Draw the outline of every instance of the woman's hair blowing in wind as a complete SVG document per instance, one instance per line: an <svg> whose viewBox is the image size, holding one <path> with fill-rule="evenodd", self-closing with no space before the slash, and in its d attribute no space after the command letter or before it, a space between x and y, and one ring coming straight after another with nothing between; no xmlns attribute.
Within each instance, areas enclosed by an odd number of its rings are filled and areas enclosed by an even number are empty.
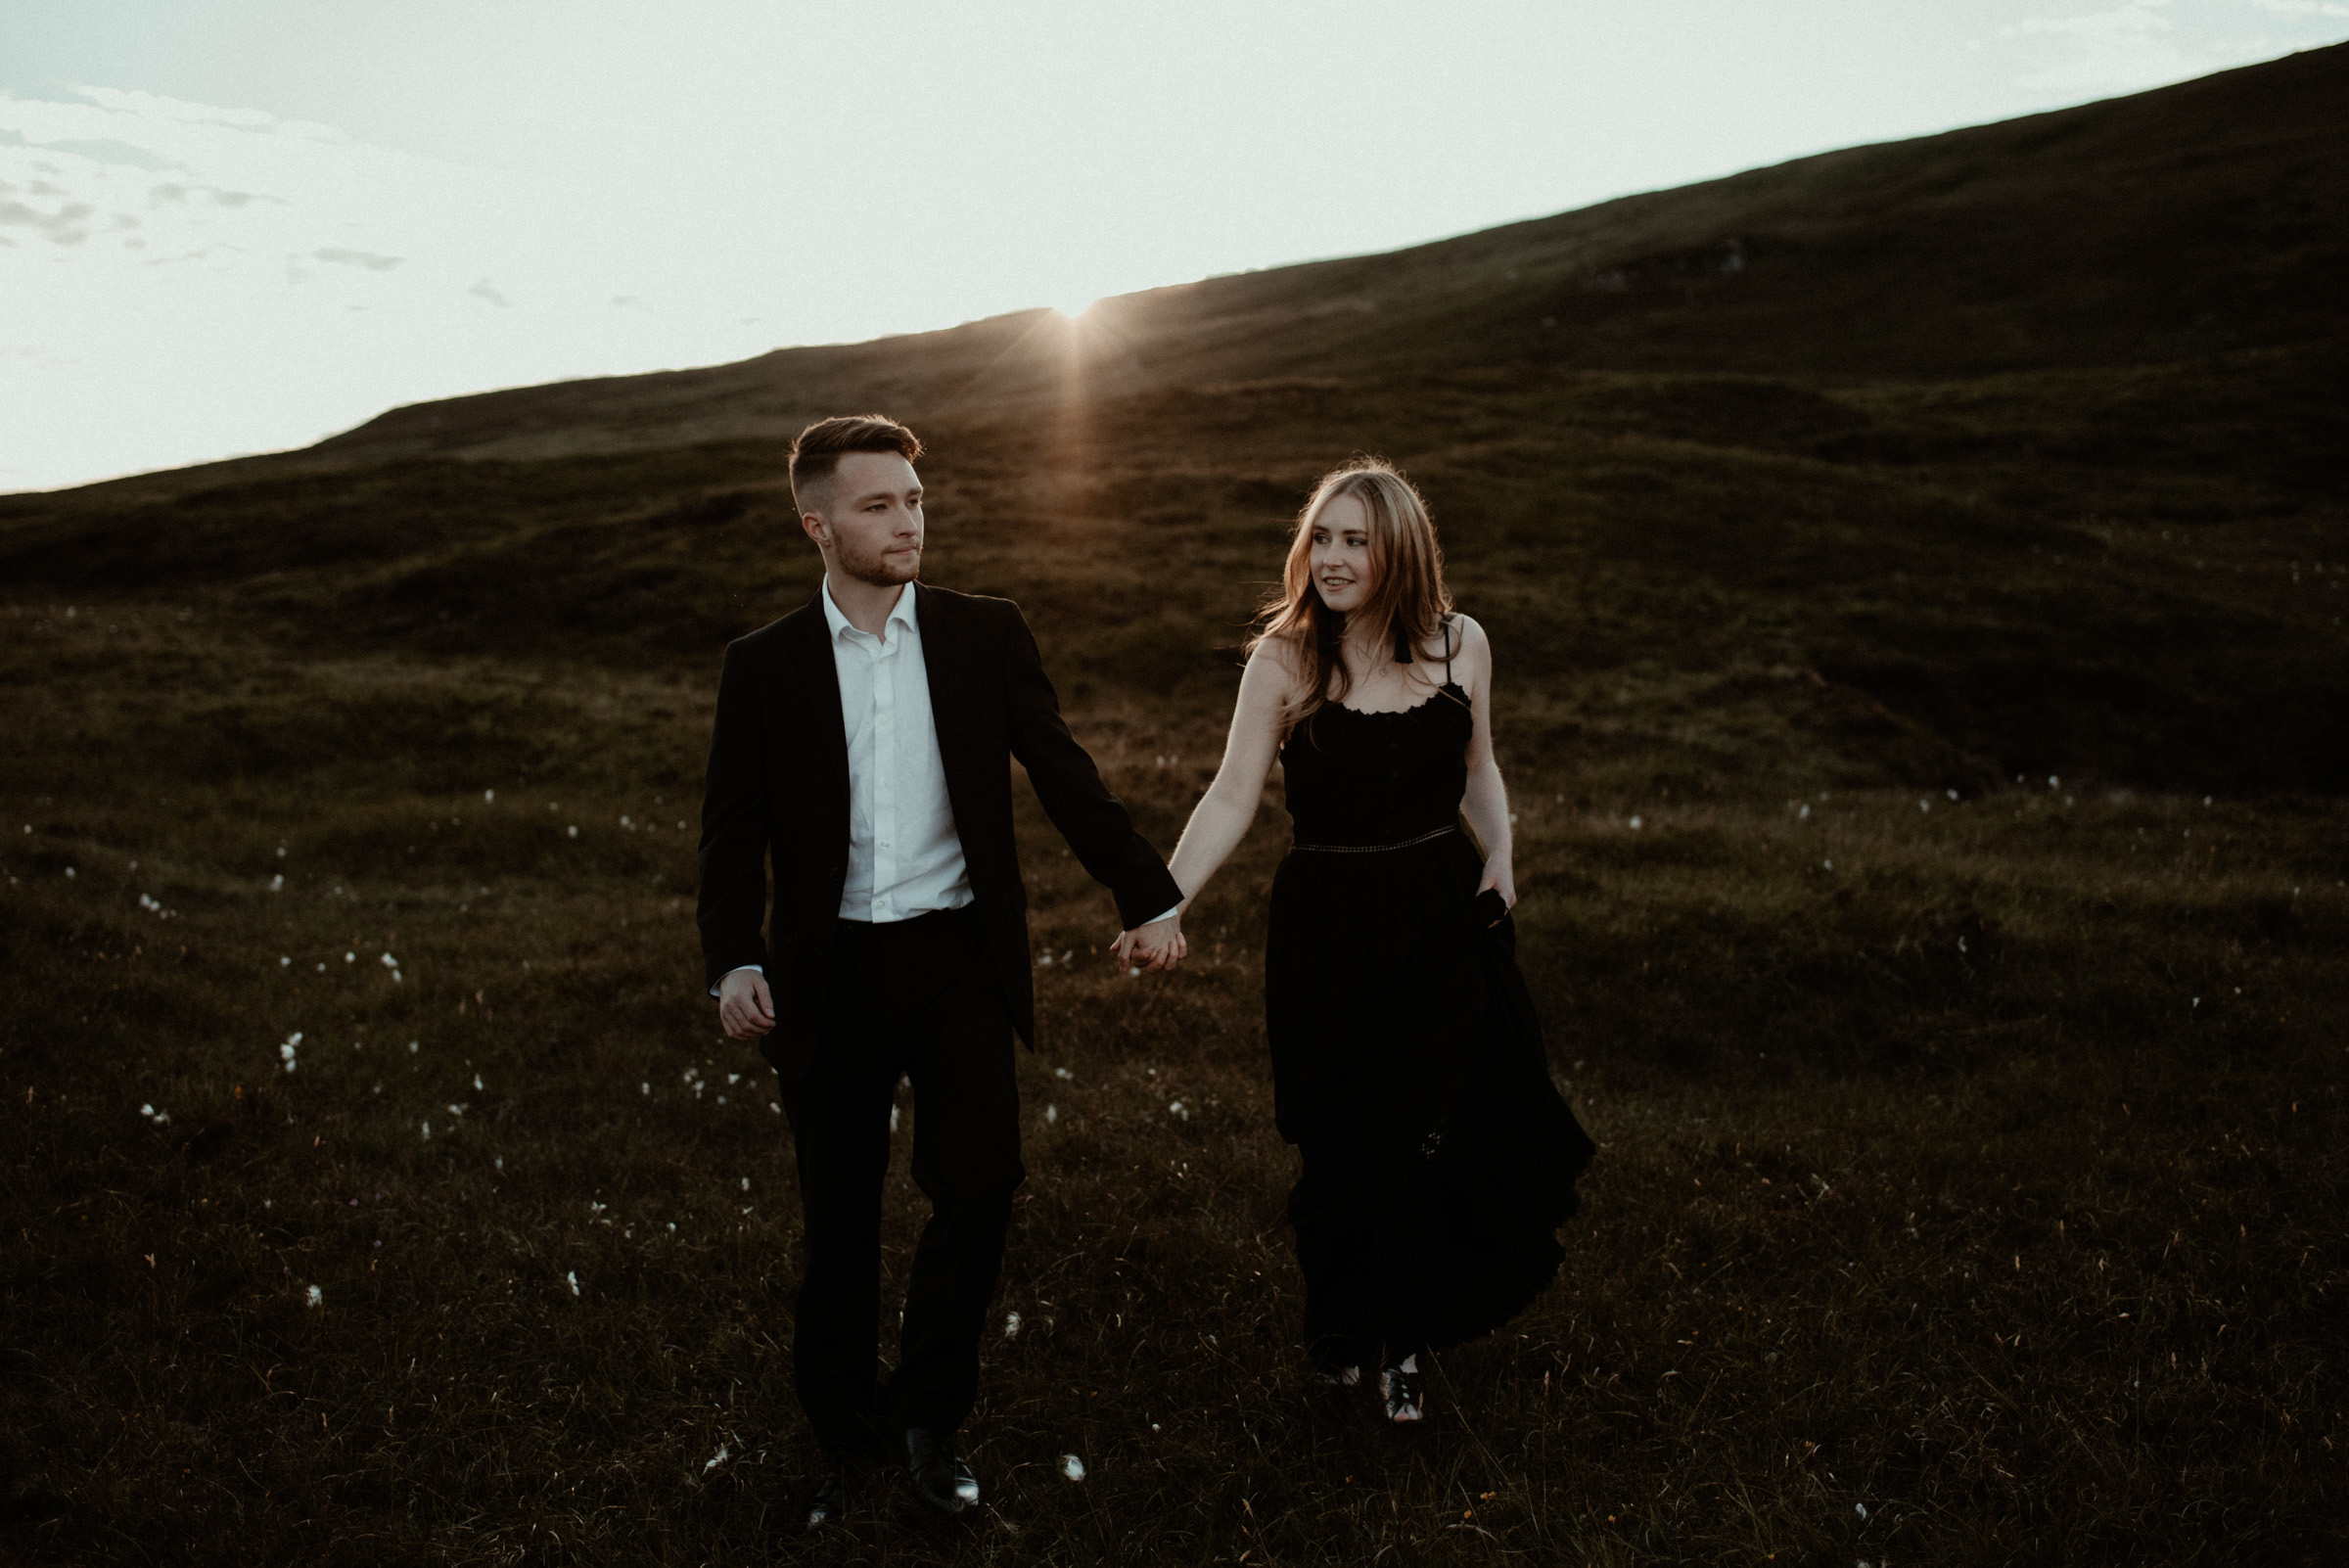
<svg viewBox="0 0 2349 1568"><path fill-rule="evenodd" d="M1369 576L1366 598L1352 618L1374 645L1396 648L1400 662L1408 662L1433 641L1453 605L1443 579L1441 551L1424 498L1401 472L1382 458L1358 457L1323 476L1302 511L1286 558L1281 588L1262 606L1259 630L1248 651L1269 640L1287 645L1304 679L1286 719L1292 726L1327 703L1344 699L1351 683L1339 651L1349 617L1324 605L1312 569L1313 534L1330 503L1346 496L1359 500L1367 518Z"/></svg>

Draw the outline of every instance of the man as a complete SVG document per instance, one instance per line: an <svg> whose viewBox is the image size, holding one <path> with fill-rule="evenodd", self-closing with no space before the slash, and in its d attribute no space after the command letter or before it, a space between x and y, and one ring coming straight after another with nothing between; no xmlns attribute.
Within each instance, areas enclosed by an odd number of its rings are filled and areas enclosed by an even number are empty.
<svg viewBox="0 0 2349 1568"><path fill-rule="evenodd" d="M1178 888L1061 719L1034 639L1015 605L919 583L924 519L917 438L895 420L865 415L810 424L794 442L789 475L802 525L824 558L825 579L810 603L726 648L706 782L699 912L709 984L729 1038L761 1039L794 1132L806 1255L794 1330L794 1389L826 1459L806 1506L811 1527L843 1513L846 1461L861 1438L899 1431L916 1493L949 1515L976 1505L980 1488L954 1440L977 1396L978 1351L1022 1168L1011 1035L1033 1042L1033 979L1011 809L1010 761L1016 757L1079 860L1117 897L1125 960L1163 969L1182 956ZM876 1379L880 1204L896 1087L902 1074L914 1091L913 1177L931 1203L905 1296L898 1363L885 1395Z"/></svg>

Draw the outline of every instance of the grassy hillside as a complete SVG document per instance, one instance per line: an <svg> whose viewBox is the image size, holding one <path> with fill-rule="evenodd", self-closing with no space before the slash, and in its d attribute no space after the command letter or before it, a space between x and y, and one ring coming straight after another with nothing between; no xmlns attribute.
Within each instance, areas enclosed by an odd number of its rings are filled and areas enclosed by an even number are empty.
<svg viewBox="0 0 2349 1568"><path fill-rule="evenodd" d="M1812 383L2176 361L2249 348L2339 344L2349 327L2338 277L2349 262L2349 46L2335 46L2134 97L1901 143L1851 149L1397 253L1233 276L1100 301L1077 334L1045 310L859 346L784 350L731 366L501 392L396 410L324 445L335 456L470 452L520 456L794 431L806 420L853 403L928 420L976 408L1048 404L1064 397L1301 375L1323 377L1490 366L1746 372Z"/></svg>
<svg viewBox="0 0 2349 1568"><path fill-rule="evenodd" d="M0 1544L29 1561L737 1561L802 1552L784 1518L811 1460L786 1390L797 1193L764 1072L695 996L692 844L717 649L813 589L772 434L843 405L903 411L933 444L930 576L1025 605L1077 729L1163 846L1212 772L1244 627L1313 477L1355 449L1386 451L1427 486L1458 596L1499 648L1499 738L1519 818L1522 949L1561 1078L1602 1145L1563 1280L1503 1336L1441 1360L1429 1430L1400 1437L1306 1384L1259 1019L1263 892L1287 835L1270 808L1193 919L1194 963L1166 982L1122 976L1100 951L1112 914L1032 808L1020 824L1034 900L1043 1049L1021 1064L1029 1166L973 1445L991 1506L975 1529L940 1531L877 1476L824 1561L2330 1562L2343 1545L2344 1050L2349 1034L2349 667L2340 203L2347 51L2330 50L2107 105L1787 165L1401 254L1237 278L905 340L403 409L312 451L0 502ZM898 1153L887 1267L902 1269L918 1218Z"/></svg>

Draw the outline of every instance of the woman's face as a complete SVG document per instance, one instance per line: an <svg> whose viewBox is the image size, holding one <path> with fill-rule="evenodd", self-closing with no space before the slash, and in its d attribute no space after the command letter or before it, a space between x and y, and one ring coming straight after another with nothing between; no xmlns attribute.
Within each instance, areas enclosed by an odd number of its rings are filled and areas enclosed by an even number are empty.
<svg viewBox="0 0 2349 1568"><path fill-rule="evenodd" d="M1343 495L1325 503L1313 525L1310 542L1312 576L1326 607L1345 614L1362 606L1373 585L1369 547L1369 524L1366 508L1357 496Z"/></svg>

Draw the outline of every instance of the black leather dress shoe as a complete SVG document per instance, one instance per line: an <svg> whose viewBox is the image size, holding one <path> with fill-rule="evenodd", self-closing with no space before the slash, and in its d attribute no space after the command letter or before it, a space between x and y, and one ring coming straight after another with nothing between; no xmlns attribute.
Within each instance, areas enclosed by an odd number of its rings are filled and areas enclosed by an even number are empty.
<svg viewBox="0 0 2349 1568"><path fill-rule="evenodd" d="M805 1499L804 1512L807 1528L812 1530L830 1523L837 1523L845 1517L847 1502L846 1476L842 1466L828 1462Z"/></svg>
<svg viewBox="0 0 2349 1568"><path fill-rule="evenodd" d="M952 1432L932 1428L910 1428L905 1435L909 1468L915 1492L926 1502L949 1515L960 1515L978 1504L980 1488L968 1462L954 1451Z"/></svg>

